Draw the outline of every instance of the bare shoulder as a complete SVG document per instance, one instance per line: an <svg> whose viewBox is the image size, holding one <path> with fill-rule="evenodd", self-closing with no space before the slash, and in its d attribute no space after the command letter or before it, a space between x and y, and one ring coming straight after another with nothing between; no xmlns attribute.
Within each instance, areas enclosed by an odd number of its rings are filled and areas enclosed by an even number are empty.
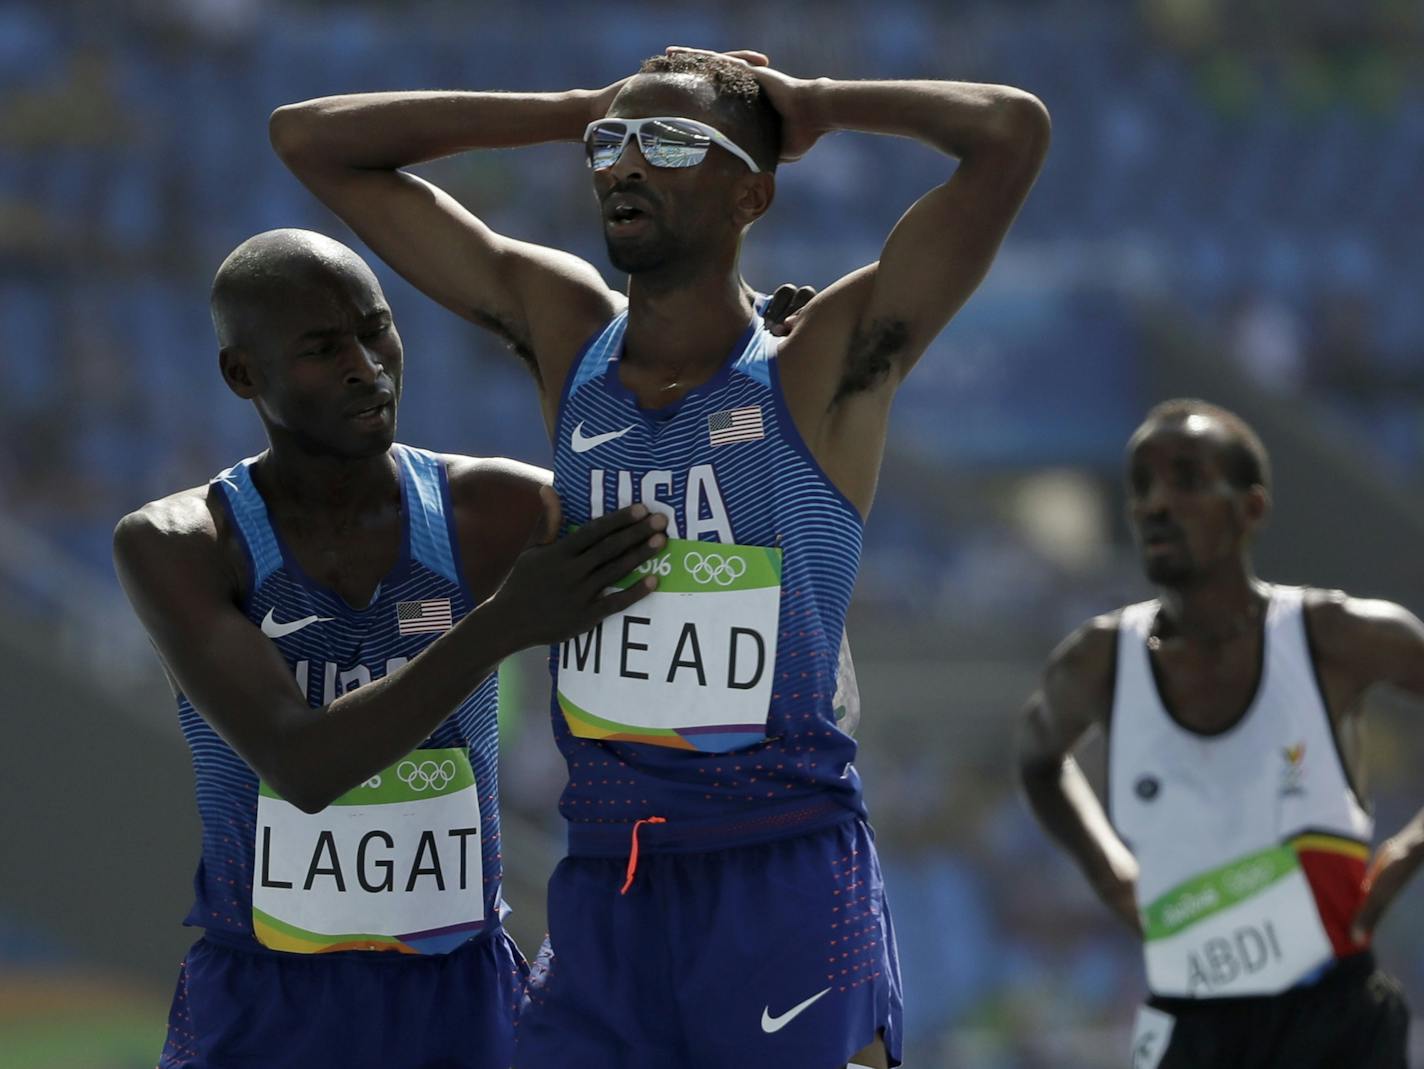
<svg viewBox="0 0 1424 1069"><path fill-rule="evenodd" d="M530 243L505 240L507 272L524 297L524 315L529 343L541 372L552 371L551 381L543 381L544 390L557 397L563 382L558 373L570 364L587 338L626 307L628 298L610 287L595 266L571 253ZM475 308L467 316L501 334L520 353L519 339L503 324L492 322Z"/></svg>
<svg viewBox="0 0 1424 1069"><path fill-rule="evenodd" d="M503 457L478 457L456 454L443 454L439 457L445 465L455 507L461 511L470 507L479 509L496 507L501 504L514 505L531 502L537 505L540 487L552 484L552 473L542 467Z"/></svg>
<svg viewBox="0 0 1424 1069"><path fill-rule="evenodd" d="M1312 644L1317 656L1330 660L1367 659L1381 650L1401 645L1424 644L1424 624L1404 606L1387 600L1354 597L1343 591L1307 588L1304 598L1304 610Z"/></svg>
<svg viewBox="0 0 1424 1069"><path fill-rule="evenodd" d="M186 489L150 502L123 517L116 526L114 534L115 554L128 558L147 553L185 548L192 550L206 546L215 550L219 544L221 517L221 511L210 497L214 492L208 485Z"/></svg>
<svg viewBox="0 0 1424 1069"><path fill-rule="evenodd" d="M542 468L506 458L483 458L450 454L442 456L449 478L465 580L472 593L480 600L496 590L530 540L543 512L540 490L552 484L552 473Z"/></svg>
<svg viewBox="0 0 1424 1069"><path fill-rule="evenodd" d="M521 280L538 292L540 303L533 311L567 316L574 322L591 317L595 320L605 320L625 308L628 300L624 294L610 287L593 263L565 250L504 238L509 268L521 276Z"/></svg>
<svg viewBox="0 0 1424 1069"><path fill-rule="evenodd" d="M863 323L863 314L873 286L876 265L868 265L838 280L815 297L803 309L790 335L781 343L776 362L779 381L796 429L828 477L864 514L872 505L895 387L900 383L893 357L898 327L891 323Z"/></svg>
<svg viewBox="0 0 1424 1069"><path fill-rule="evenodd" d="M112 543L117 576L148 623L145 607L171 606L177 602L209 597L225 602L241 595L247 581L247 565L243 552L232 534L230 521L216 497L220 492L214 486L206 485L180 491L148 503L122 518L116 526Z"/></svg>
<svg viewBox="0 0 1424 1069"><path fill-rule="evenodd" d="M1121 615L1121 609L1089 619L1072 632L1054 649L1045 668L1044 685L1050 696L1072 697L1086 702L1099 697L1105 698L1102 711L1105 716L1110 701L1116 668L1118 635Z"/></svg>
<svg viewBox="0 0 1424 1069"><path fill-rule="evenodd" d="M793 389L814 393L827 409L838 389L860 326L861 316L869 300L874 281L875 263L849 273L821 291L801 310L796 327L781 346L778 355L778 364L782 379Z"/></svg>
<svg viewBox="0 0 1424 1069"><path fill-rule="evenodd" d="M1061 760L1094 725L1106 726L1111 710L1115 676L1117 639L1120 611L1090 618L1057 646L1047 662L1041 685L1028 702L1019 739L1019 759L1025 768L1056 769Z"/></svg>

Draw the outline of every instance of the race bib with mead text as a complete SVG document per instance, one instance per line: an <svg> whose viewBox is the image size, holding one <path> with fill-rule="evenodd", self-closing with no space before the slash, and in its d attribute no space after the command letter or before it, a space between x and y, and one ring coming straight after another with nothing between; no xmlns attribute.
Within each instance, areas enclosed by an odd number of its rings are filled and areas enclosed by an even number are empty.
<svg viewBox="0 0 1424 1069"><path fill-rule="evenodd" d="M648 574L658 575L659 588L624 612L609 617L589 633L564 642L558 650L558 701L571 732L578 737L635 742L724 753L765 739L777 645L781 589L781 549L670 539L665 550L618 584L625 588Z"/></svg>

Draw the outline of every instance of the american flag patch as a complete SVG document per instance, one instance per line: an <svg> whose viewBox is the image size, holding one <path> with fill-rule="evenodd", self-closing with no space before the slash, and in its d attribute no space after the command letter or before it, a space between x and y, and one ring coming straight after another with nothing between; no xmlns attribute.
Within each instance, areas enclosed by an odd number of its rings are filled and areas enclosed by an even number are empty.
<svg viewBox="0 0 1424 1069"><path fill-rule="evenodd" d="M717 412L708 416L709 441L712 446L719 446L738 442L758 440L765 437L761 405L745 407Z"/></svg>
<svg viewBox="0 0 1424 1069"><path fill-rule="evenodd" d="M405 635L448 631L453 625L451 603L449 598L398 602L397 607L398 634Z"/></svg>

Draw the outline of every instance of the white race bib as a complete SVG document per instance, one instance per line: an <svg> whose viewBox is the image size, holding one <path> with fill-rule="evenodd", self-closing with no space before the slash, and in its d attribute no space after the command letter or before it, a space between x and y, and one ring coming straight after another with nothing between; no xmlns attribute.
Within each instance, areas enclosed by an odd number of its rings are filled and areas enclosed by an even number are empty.
<svg viewBox="0 0 1424 1069"><path fill-rule="evenodd" d="M252 895L254 933L262 944L280 951L307 953L355 949L442 954L463 942L483 921L483 882L478 793L467 752L463 748L420 749L348 792L317 814L308 814L282 799L264 781L259 788Z"/></svg>
<svg viewBox="0 0 1424 1069"><path fill-rule="evenodd" d="M1281 845L1244 857L1175 887L1142 910L1148 987L1156 995L1195 998L1274 994L1285 990L1333 959L1333 949L1321 922L1314 898L1294 850Z"/></svg>
<svg viewBox="0 0 1424 1069"><path fill-rule="evenodd" d="M652 573L658 576L659 588L624 612L609 617L589 633L563 643L558 652L558 701L571 731L575 736L720 752L744 747L765 738L779 628L781 553L779 549L670 539L665 551L618 584L624 588Z"/></svg>
<svg viewBox="0 0 1424 1069"><path fill-rule="evenodd" d="M1169 1047L1176 1019L1169 1014L1146 1005L1139 1007L1134 1027L1131 1046L1131 1069L1157 1069Z"/></svg>

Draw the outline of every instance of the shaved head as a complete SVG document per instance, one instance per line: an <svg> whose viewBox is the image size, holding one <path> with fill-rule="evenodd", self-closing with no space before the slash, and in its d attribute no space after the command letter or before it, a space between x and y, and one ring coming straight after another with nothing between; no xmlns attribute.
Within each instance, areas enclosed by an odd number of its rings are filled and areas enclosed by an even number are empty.
<svg viewBox="0 0 1424 1069"><path fill-rule="evenodd" d="M372 272L363 259L345 244L315 232L297 229L279 229L258 234L243 242L228 255L217 271L210 292L210 312L220 348L240 348L265 340L271 314L303 289L336 279L357 276L380 290Z"/></svg>
<svg viewBox="0 0 1424 1069"><path fill-rule="evenodd" d="M339 242L311 231L284 229L261 233L243 242L227 256L214 277L209 304L219 345L218 363L225 382L236 395L254 403L272 441L284 440L309 453L353 457L374 455L389 448L395 431L395 411L402 384L403 346L377 277L359 255Z"/></svg>

